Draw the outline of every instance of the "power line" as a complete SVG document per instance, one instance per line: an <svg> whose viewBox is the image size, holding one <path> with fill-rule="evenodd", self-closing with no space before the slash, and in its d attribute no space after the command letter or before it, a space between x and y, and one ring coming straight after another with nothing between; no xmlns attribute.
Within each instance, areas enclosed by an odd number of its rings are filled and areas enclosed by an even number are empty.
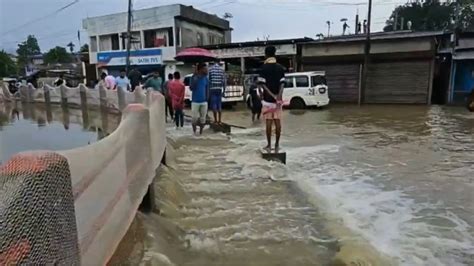
<svg viewBox="0 0 474 266"><path fill-rule="evenodd" d="M219 7L228 5L233 4L237 2L237 0L231 0L220 4L214 5L216 6L207 7L206 10L207 10Z"/></svg>
<svg viewBox="0 0 474 266"><path fill-rule="evenodd" d="M74 0L74 1L58 9L53 12L41 17L34 19L23 24L6 31L0 34L4 35L8 34L19 29L29 25L33 23L35 23L48 18L49 17L53 16L66 9L74 5L80 1L78 0Z"/></svg>

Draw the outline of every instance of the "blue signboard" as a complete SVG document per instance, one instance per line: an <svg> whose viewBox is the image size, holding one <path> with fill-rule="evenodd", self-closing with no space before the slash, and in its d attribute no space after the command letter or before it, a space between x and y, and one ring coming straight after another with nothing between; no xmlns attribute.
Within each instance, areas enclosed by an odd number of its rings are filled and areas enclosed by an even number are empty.
<svg viewBox="0 0 474 266"><path fill-rule="evenodd" d="M146 50L138 50L130 51L130 65L158 65L162 64L162 49L148 49ZM125 51L113 51L109 52L99 52L97 56L98 66L123 66L126 64L126 60L127 52Z"/></svg>

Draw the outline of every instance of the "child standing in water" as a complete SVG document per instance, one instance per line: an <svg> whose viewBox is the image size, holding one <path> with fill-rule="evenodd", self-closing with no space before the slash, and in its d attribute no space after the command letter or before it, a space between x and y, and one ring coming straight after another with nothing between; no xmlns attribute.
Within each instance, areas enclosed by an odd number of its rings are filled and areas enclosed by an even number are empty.
<svg viewBox="0 0 474 266"><path fill-rule="evenodd" d="M250 106L249 106L252 112L252 122L255 122L255 118L257 118L257 120L260 120L260 117L262 109L261 97L262 93L261 89L258 85L258 76L254 77L253 82L249 90L249 96L250 94L249 102Z"/></svg>
<svg viewBox="0 0 474 266"><path fill-rule="evenodd" d="M169 94L172 106L175 112L175 120L177 129L184 126L184 111L183 113L184 105L185 87L184 83L180 80L181 76L180 77L180 72L175 72L173 76L175 78L168 83Z"/></svg>

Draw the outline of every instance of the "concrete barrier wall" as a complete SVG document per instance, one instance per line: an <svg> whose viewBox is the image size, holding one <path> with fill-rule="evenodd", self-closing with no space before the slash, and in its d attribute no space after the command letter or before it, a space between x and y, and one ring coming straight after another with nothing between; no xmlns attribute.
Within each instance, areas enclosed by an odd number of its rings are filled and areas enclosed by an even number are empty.
<svg viewBox="0 0 474 266"><path fill-rule="evenodd" d="M71 106L79 106L85 102L89 106L100 106L108 108L112 110L123 110L129 103L143 103L145 100L146 92L140 86L133 92L123 91L122 89L114 90L107 90L103 87L99 87L98 89L90 89L82 84L75 88L70 88L65 86L55 87L47 85L41 88L35 88L30 85L22 85L16 94L12 95L8 89L7 84L2 84L0 92L0 102L5 101L9 102L18 100L19 101L31 103L42 103L46 102L54 104L64 104L66 103Z"/></svg>
<svg viewBox="0 0 474 266"><path fill-rule="evenodd" d="M48 155L63 158L64 165L52 169L54 177L54 171L67 174L57 176L58 180L67 179L71 187L62 187L60 191L70 194L74 204L73 210L56 210L65 215L74 215L75 224L68 229L73 228L76 236L77 252L69 252L65 257L60 247L44 258L30 257L29 249L16 246L22 243L12 232L30 230L31 238L49 239L36 229L28 229L29 222L25 213L14 220L2 215L7 212L26 212L29 208L22 208L10 203L26 194L35 195L43 191L25 186L29 183L15 181L9 169L13 169L10 162L0 167L0 195L6 194L6 190L18 190L24 192L5 197L0 196L0 265L6 264L27 263L77 264L86 265L103 265L110 259L132 221L141 202L155 176L155 171L158 167L164 154L166 142L164 108L164 98L161 94L150 91L146 93L139 89L134 92L90 90L83 86L76 88L59 88L47 87L40 89L22 87L18 97L24 101L41 102L44 97L44 90L50 91L50 102L57 102L58 93L62 101L72 105L85 101L89 104L99 106L104 104L109 108L119 110L121 105L125 105L122 111L122 121L116 130L106 138L92 145L66 151L35 153L40 157ZM45 170L35 166L26 154L16 156L14 165L23 162L20 168L29 167L38 170L31 174L27 171L23 178L27 180L36 180ZM58 205L55 201L45 200L35 208L48 209ZM38 187L48 187L52 180L44 179ZM49 223L54 224L49 215L38 218ZM3 100L12 97L3 91ZM55 232L48 232L48 237L55 238Z"/></svg>

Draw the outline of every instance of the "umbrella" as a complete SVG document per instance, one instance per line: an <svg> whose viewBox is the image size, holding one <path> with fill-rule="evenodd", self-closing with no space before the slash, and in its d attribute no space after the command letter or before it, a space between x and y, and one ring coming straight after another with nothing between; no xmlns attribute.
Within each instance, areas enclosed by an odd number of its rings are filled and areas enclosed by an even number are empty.
<svg viewBox="0 0 474 266"><path fill-rule="evenodd" d="M181 61L187 63L195 63L211 61L215 60L218 58L213 53L208 50L201 48L187 48L178 53L175 58L177 61Z"/></svg>

